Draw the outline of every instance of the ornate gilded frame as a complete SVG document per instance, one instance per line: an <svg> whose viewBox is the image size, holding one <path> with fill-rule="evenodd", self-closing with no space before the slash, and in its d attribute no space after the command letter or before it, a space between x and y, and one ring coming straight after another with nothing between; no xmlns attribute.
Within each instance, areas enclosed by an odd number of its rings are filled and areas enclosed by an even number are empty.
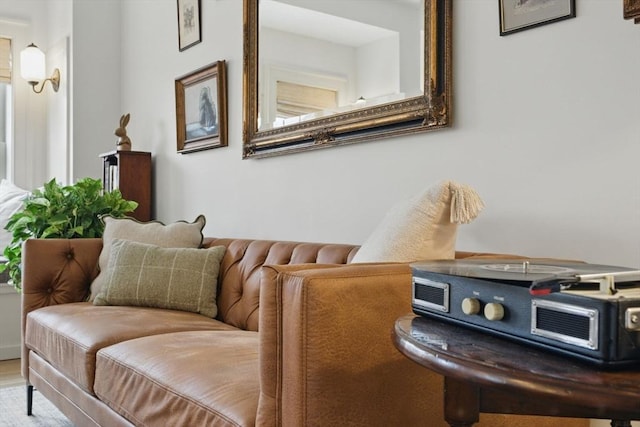
<svg viewBox="0 0 640 427"><path fill-rule="evenodd" d="M244 0L243 111L243 158L259 158L355 143L376 139L439 129L451 125L452 99L452 0L424 0L424 59L424 93L419 96L378 106L351 111L301 123L263 131L258 131L258 0Z"/></svg>
<svg viewBox="0 0 640 427"><path fill-rule="evenodd" d="M636 24L640 24L640 0L623 0L623 15L624 19L633 19Z"/></svg>

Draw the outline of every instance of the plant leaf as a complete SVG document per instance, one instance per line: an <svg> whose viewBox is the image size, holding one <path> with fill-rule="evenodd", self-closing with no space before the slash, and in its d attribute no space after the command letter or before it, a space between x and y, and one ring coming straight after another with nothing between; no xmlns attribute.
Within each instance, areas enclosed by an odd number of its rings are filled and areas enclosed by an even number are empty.
<svg viewBox="0 0 640 427"><path fill-rule="evenodd" d="M23 242L29 238L85 238L102 237L104 225L100 219L100 215L109 214L119 218L133 211L139 206L137 202L124 199L120 191L103 192L102 181L88 177L78 180L74 185L62 186L53 179L45 183L41 189L34 190L31 196L24 201L22 210L15 213L11 216L5 228L12 233L12 242L2 251L7 260L6 264L0 264L0 272L8 270L11 284L20 292L21 288L21 259Z"/></svg>

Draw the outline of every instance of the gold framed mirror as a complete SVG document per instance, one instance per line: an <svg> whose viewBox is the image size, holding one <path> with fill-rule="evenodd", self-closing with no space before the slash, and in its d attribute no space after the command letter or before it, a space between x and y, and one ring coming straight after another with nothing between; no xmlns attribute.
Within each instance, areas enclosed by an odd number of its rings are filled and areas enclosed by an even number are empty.
<svg viewBox="0 0 640 427"><path fill-rule="evenodd" d="M243 117L243 158L258 158L329 147L443 128L451 125L452 77L451 54L452 0L244 0Z"/></svg>

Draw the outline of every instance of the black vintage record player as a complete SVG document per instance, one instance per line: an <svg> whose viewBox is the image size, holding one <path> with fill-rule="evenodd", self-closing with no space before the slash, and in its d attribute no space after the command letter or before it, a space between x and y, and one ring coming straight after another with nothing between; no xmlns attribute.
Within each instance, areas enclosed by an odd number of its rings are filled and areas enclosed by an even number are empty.
<svg viewBox="0 0 640 427"><path fill-rule="evenodd" d="M623 366L640 362L640 271L628 268L551 260L480 259L417 262L412 264L413 280L412 308L416 314L433 317L520 341L604 366Z"/></svg>

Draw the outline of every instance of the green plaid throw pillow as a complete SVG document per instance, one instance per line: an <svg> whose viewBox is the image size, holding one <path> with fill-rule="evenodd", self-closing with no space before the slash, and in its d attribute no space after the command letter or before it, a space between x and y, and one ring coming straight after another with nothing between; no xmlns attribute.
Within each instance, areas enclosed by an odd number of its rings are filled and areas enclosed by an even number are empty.
<svg viewBox="0 0 640 427"><path fill-rule="evenodd" d="M166 248L116 238L112 243L108 266L105 270L105 279L103 287L93 301L94 305L123 305L152 307L179 310L198 313L214 318L217 314L216 296L217 290L217 281L220 264L226 249L223 245L206 249L184 248Z"/></svg>

